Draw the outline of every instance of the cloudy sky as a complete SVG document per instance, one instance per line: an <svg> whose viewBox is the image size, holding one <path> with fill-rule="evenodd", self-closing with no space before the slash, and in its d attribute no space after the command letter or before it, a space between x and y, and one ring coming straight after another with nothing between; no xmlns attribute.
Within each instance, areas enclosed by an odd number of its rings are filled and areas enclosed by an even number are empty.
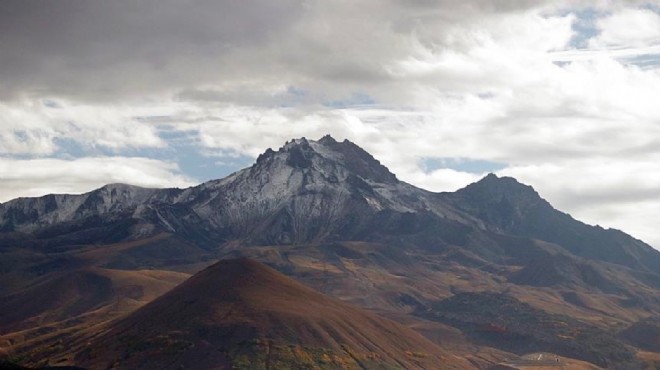
<svg viewBox="0 0 660 370"><path fill-rule="evenodd" d="M21 196L85 192L109 182L123 182L153 187L186 186L221 177L251 164L258 154L296 137L319 138L327 133L359 143L405 181L433 191L456 190L491 172L512 176L532 186L558 208L592 224L619 228L660 248L660 52L660 1L402 0L147 0L136 1L38 0L3 0L0 4L0 202Z"/></svg>

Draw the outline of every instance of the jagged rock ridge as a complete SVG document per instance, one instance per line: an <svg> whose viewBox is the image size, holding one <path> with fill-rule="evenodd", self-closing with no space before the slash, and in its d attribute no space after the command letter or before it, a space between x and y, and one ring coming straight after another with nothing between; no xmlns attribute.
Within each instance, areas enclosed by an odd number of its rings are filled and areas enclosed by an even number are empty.
<svg viewBox="0 0 660 370"><path fill-rule="evenodd" d="M50 239L55 235L72 235L73 240L83 230L93 229L107 241L143 238L163 232L173 233L202 245L213 246L232 240L261 245L315 243L337 240L383 240L387 235L416 234L418 241L434 246L476 244L493 233L536 239L552 243L577 256L618 264L652 273L660 272L660 254L648 245L621 232L586 225L555 209L531 188L511 178L500 178L491 174L480 181L454 193L434 194L401 181L368 153L350 141L339 142L328 135L319 140L294 139L276 151L269 149L258 157L254 165L220 180L215 180L187 189L147 189L119 184L109 185L83 195L50 195L39 198L21 198L0 205L0 231L30 234ZM486 254L519 254L518 250L487 252L481 243L477 253ZM70 242L72 238L64 238L62 243Z"/></svg>

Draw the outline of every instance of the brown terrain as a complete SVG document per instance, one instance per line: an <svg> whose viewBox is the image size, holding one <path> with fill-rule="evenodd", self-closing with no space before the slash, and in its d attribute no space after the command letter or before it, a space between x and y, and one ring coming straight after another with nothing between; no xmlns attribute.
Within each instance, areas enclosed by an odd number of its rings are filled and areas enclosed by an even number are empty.
<svg viewBox="0 0 660 370"><path fill-rule="evenodd" d="M561 369L582 370L599 370L601 368L590 363L573 359L567 358L553 354L547 353L534 353L523 356L518 359L502 363L491 367L489 370L557 370Z"/></svg>
<svg viewBox="0 0 660 370"><path fill-rule="evenodd" d="M58 362L56 356L46 356L61 364L72 360L76 365L88 368L147 369L183 368L248 369L291 367L296 368L338 368L377 369L390 368L425 369L429 368L466 369L471 367L470 363L445 351L415 331L395 322L321 294L258 262L249 259L223 260L200 272L176 288L124 318L108 325L94 334L80 336L65 345L69 349Z"/></svg>

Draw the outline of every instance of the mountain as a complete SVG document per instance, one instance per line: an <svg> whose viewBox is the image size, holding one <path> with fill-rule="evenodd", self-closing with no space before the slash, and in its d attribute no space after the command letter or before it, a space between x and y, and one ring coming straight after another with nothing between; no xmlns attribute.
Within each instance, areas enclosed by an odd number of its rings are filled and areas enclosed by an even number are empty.
<svg viewBox="0 0 660 370"><path fill-rule="evenodd" d="M253 166L224 178L184 190L177 189L155 190L122 185L110 185L80 196L53 195L40 198L17 199L0 205L0 229L8 232L29 233L41 240L59 238L50 244L71 243L70 237L108 242L152 236L160 232L172 232L207 246L238 238L252 244L285 244L353 238L373 231L375 214L390 218L394 215L426 213L441 217L457 217L442 202L432 198L430 193L401 182L368 153L349 141L339 142L327 136L317 142L304 139L293 140L277 151L268 150L258 158Z"/></svg>
<svg viewBox="0 0 660 370"><path fill-rule="evenodd" d="M424 334L443 340L457 354L484 368L517 354L504 347L478 344L468 335L420 314L443 300L464 293L500 293L550 315L560 314L613 334L649 316L660 316L660 251L620 231L587 225L556 209L531 188L511 178L491 175L454 193L433 193L403 182L358 145L327 136L319 140L294 139L277 150L267 149L252 166L225 177L185 189L147 189L119 184L109 185L83 195L50 195L38 198L21 198L0 204L0 302L10 302L1 308L19 312L0 320L0 345L18 354L35 352L77 332L93 331L99 323L125 316L152 300L166 286L155 287L143 275L148 272L172 278L171 282L206 268L216 260L248 257L266 264L322 293L351 304L413 322L424 321L430 328ZM148 294L134 301L121 292L133 291L131 286L143 287ZM79 313L84 322L72 320Z"/></svg>
<svg viewBox="0 0 660 370"><path fill-rule="evenodd" d="M139 369L187 368L243 369L295 368L345 368L368 369L426 368L463 369L471 367L469 363L451 356L416 332L397 323L323 295L258 262L248 259L222 260L200 272L176 288L126 317L112 324L101 334L89 340L75 356L77 365L90 368Z"/></svg>
<svg viewBox="0 0 660 370"><path fill-rule="evenodd" d="M469 236L491 238L488 233L511 235L549 242L577 256L625 266L641 271L654 273L660 270L660 254L651 247L619 231L586 225L555 209L532 189L511 178L499 178L492 174L480 181L454 193L434 194L402 182L368 153L349 141L338 142L329 135L316 142L304 138L291 141L277 151L269 150L259 156L254 165L220 180L211 181L189 189L147 189L119 184L109 185L83 195L50 195L39 198L20 198L0 205L0 229L24 242L21 237L28 233L32 242L46 240L50 249L59 245L123 241L149 237L164 232L175 234L206 248L237 239L249 245L283 245L348 240L382 239L392 235L424 234L425 242L440 244L470 244Z"/></svg>
<svg viewBox="0 0 660 370"><path fill-rule="evenodd" d="M484 221L488 228L500 232L542 240L559 245L575 255L592 259L626 266L651 272L660 271L660 254L650 246L620 231L587 225L575 220L569 215L556 210L531 187L518 183L514 178L499 178L492 174L454 193L445 194L452 205Z"/></svg>

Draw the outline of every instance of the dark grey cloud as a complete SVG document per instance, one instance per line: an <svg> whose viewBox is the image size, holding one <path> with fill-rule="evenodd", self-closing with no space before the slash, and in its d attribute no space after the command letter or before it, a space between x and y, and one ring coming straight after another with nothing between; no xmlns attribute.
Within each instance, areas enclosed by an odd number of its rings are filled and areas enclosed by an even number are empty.
<svg viewBox="0 0 660 370"><path fill-rule="evenodd" d="M48 1L36 0L5 0L0 3L0 100L25 95L70 96L80 99L104 100L183 89L195 89L204 84L215 85L256 81L266 90L273 85L284 84L311 89L317 87L338 98L366 86L382 90L382 84L393 84L389 67L405 55L415 55L418 44L434 53L449 46L457 48L456 40L447 40L445 34L451 25L479 21L487 15L499 14L542 6L544 2L521 0L480 1L420 0L411 1L395 0L335 1L307 0L222 0L123 0L101 1L69 0Z"/></svg>
<svg viewBox="0 0 660 370"><path fill-rule="evenodd" d="M256 48L273 41L301 15L303 8L302 1L287 0L274 2L265 0L248 1L232 0L223 1L197 0L86 1L80 0L47 1L31 0L7 0L0 3L0 79L3 83L1 89L5 96L26 92L38 92L42 94L99 94L151 89L192 82L201 82L207 79L218 80L232 73L222 66L245 49Z"/></svg>

